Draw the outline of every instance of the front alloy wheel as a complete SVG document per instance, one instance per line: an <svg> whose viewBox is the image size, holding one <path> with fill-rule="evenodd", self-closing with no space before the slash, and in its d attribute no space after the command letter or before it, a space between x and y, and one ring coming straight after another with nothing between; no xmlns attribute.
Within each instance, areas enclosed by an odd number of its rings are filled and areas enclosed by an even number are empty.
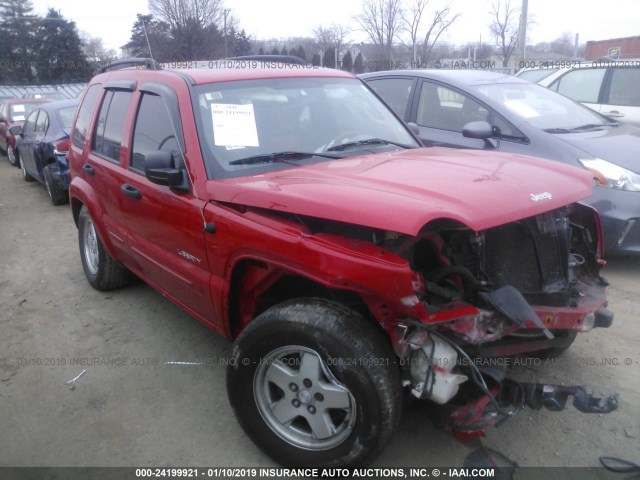
<svg viewBox="0 0 640 480"><path fill-rule="evenodd" d="M356 405L350 391L337 380L315 350L299 346L277 348L265 356L254 377L254 394L258 408L265 422L284 440L293 445L310 450L327 450L342 443L352 432L356 416Z"/></svg>
<svg viewBox="0 0 640 480"><path fill-rule="evenodd" d="M377 327L355 312L337 303L321 299L306 298L287 301L263 312L245 328L236 341L227 370L227 388L230 402L243 429L256 445L281 464L293 467L354 467L372 462L393 435L401 416L402 400L399 370L388 339Z"/></svg>

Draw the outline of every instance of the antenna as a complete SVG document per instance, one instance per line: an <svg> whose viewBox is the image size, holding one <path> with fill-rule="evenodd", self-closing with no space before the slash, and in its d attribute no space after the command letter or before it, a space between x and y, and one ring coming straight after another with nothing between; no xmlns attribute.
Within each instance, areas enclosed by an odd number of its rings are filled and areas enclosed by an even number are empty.
<svg viewBox="0 0 640 480"><path fill-rule="evenodd" d="M185 160L185 152L179 140L179 137L166 99L163 95L161 95L169 120L181 157L184 165L184 169L188 177L195 197L198 197L196 185L192 176L187 167ZM155 70L159 70L162 66L157 63L153 57L145 21L142 20L143 29L149 52L150 57ZM204 213L204 207L200 205L199 208L203 224L203 229L207 231L208 227Z"/></svg>
<svg viewBox="0 0 640 480"><path fill-rule="evenodd" d="M150 57L154 62L155 60L153 57L153 56L148 35L145 21L143 18L142 23L143 29L148 48ZM153 67L156 69L157 69L157 67Z"/></svg>

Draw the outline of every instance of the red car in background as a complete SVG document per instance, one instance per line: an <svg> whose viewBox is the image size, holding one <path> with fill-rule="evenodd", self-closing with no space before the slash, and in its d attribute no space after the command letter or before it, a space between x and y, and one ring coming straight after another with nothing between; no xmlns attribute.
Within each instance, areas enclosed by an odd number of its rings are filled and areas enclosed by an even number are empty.
<svg viewBox="0 0 640 480"><path fill-rule="evenodd" d="M0 151L6 153L10 163L14 166L19 165L16 147L16 139L9 131L10 127L23 124L27 116L34 108L43 103L51 101L50 99L40 98L35 99L13 99L5 100L0 106Z"/></svg>

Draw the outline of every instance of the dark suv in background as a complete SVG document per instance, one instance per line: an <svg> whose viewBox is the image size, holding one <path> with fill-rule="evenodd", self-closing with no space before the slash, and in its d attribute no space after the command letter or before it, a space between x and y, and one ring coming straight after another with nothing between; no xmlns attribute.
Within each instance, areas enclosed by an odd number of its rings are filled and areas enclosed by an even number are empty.
<svg viewBox="0 0 640 480"><path fill-rule="evenodd" d="M390 439L400 419L404 393L425 401L445 428L464 436L480 435L485 427L528 406L559 408L571 394L581 411L605 413L616 408L616 396L594 399L582 388L515 382L496 369L483 369L475 359L533 352L551 357L568 348L577 333L611 325L613 315L606 309L605 280L597 274L601 266L601 229L596 211L578 202L592 193L591 174L566 165L507 154L434 148L424 150L415 136L369 88L349 73L272 61L230 60L213 69L158 71L153 63L103 72L92 79L79 107L69 149L71 207L78 230L81 262L90 285L100 290L123 287L134 273L198 319L235 342L227 371L228 398L249 438L280 463L291 465L353 466L370 463Z"/></svg>

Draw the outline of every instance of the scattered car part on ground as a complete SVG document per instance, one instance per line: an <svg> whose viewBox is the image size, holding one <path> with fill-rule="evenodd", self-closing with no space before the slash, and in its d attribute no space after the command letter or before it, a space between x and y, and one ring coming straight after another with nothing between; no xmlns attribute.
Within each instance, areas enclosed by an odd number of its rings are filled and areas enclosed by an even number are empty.
<svg viewBox="0 0 640 480"><path fill-rule="evenodd" d="M296 68L283 64L278 68L183 70L174 71L132 68L104 72L90 82L76 116L69 151L71 208L76 221L82 265L89 283L99 291L125 286L133 272L199 320L235 341L227 376L228 398L249 438L280 463L292 465L353 466L371 463L389 441L400 419L404 392L426 401L425 409L448 408L445 426L463 437L480 435L486 425L517 413L523 405L508 409L498 403L514 380L477 365L475 359L567 348L573 334L611 325L613 316L606 308L606 280L597 273L603 264L601 228L596 210L578 202L593 193L591 173L570 166L510 154L422 148L409 129L355 77L335 70Z"/></svg>

